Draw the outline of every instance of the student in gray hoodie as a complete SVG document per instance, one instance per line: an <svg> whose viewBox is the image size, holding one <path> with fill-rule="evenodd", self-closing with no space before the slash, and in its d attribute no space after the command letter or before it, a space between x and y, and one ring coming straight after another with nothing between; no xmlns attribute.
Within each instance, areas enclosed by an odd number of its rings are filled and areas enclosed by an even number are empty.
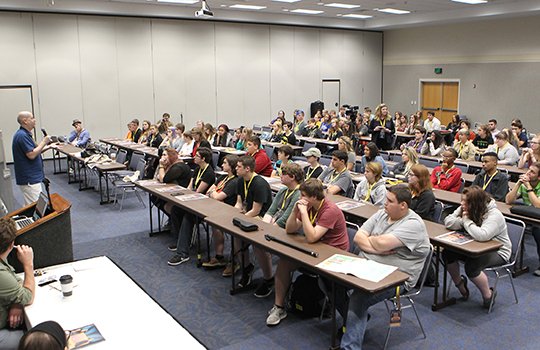
<svg viewBox="0 0 540 350"><path fill-rule="evenodd" d="M477 257L466 256L446 250L444 251L443 256L446 261L448 270L456 286L459 290L464 301L469 298L469 292L467 285L467 277L460 275L459 260L464 261L466 274L482 293L484 307L488 308L497 295L489 285L489 281L483 269L490 266L500 265L509 261L511 253L511 242L508 236L507 227L504 217L498 209L494 200L480 186L472 186L465 189L462 196L461 206L444 220L445 225L448 229L464 231L477 241L484 241L495 240L501 242L502 246L496 251L490 252Z"/></svg>

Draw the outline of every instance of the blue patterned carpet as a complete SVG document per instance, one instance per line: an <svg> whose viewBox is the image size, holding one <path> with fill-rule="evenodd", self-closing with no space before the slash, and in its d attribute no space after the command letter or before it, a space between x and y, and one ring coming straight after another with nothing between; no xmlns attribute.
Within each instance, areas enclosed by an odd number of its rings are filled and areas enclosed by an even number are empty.
<svg viewBox="0 0 540 350"><path fill-rule="evenodd" d="M47 175L51 182L52 192L57 192L72 202L72 216L75 259L104 255L108 255L152 297L209 349L327 349L330 343L330 320L302 319L290 314L278 327L270 328L265 325L266 314L273 304L273 295L266 299L257 299L250 292L233 296L229 295L230 279L221 277L221 271L207 271L196 268L195 253L189 262L173 268L166 264L170 254L166 246L176 240L169 235L148 237L148 210L143 208L134 196L127 198L122 212L110 205L100 206L98 193L91 191L79 192L75 185L67 185L67 175L52 175L52 163L45 162ZM402 327L392 331L389 348L409 349L537 349L540 342L540 334L536 331L540 309L538 288L540 280L529 273L515 280L520 302L515 305L509 282L505 279L500 284L499 293L494 311L489 316L480 306L481 296L473 286L469 300L437 312L431 312L432 289L427 287L417 300L417 307L428 337L423 339L411 309L405 311ZM384 305L380 304L372 308L368 331L364 343L364 349L381 349L384 342L388 321ZM535 247L531 237L526 236L526 264L536 269ZM18 189L14 186L16 201L22 202ZM171 344L172 349L181 349L183 344ZM258 269L255 276L260 277Z"/></svg>

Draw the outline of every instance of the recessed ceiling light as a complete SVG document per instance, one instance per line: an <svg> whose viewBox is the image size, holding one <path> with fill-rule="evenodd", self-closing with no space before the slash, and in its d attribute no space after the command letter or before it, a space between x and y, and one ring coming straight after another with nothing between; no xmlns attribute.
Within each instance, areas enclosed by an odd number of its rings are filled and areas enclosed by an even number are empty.
<svg viewBox="0 0 540 350"><path fill-rule="evenodd" d="M264 6L248 5L237 4L229 6L229 8L243 9L252 10L259 10L267 8Z"/></svg>
<svg viewBox="0 0 540 350"><path fill-rule="evenodd" d="M456 2L470 4L481 4L489 2L486 0L452 0L450 1Z"/></svg>
<svg viewBox="0 0 540 350"><path fill-rule="evenodd" d="M344 14L346 15L342 15L342 17L352 18L359 19L366 19L374 17L369 15L350 14Z"/></svg>
<svg viewBox="0 0 540 350"><path fill-rule="evenodd" d="M194 4L199 2L199 0L156 0L159 2L169 3L184 4Z"/></svg>
<svg viewBox="0 0 540 350"><path fill-rule="evenodd" d="M324 11L311 10L305 9L294 9L296 10L292 10L289 12L295 13L308 14L312 14L312 15L324 13Z"/></svg>
<svg viewBox="0 0 540 350"><path fill-rule="evenodd" d="M279 2L292 3L302 1L300 0L273 0L271 1Z"/></svg>
<svg viewBox="0 0 540 350"><path fill-rule="evenodd" d="M398 14L398 15L402 14L406 14L410 13L410 11L397 9L389 8L385 8L383 9L376 9L377 11L387 13L394 14Z"/></svg>
<svg viewBox="0 0 540 350"><path fill-rule="evenodd" d="M350 9L358 8L361 6L359 5L348 4L340 3L327 3L329 4L324 4L324 6L331 7L341 8Z"/></svg>

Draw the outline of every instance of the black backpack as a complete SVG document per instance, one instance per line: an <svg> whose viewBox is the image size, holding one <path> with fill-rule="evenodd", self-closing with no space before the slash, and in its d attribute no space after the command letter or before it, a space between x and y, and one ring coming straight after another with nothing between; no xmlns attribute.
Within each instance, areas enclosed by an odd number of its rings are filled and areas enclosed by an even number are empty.
<svg viewBox="0 0 540 350"><path fill-rule="evenodd" d="M308 274L301 274L296 278L291 287L289 303L289 308L294 312L302 316L311 317L319 316L321 314L325 299L325 295L320 289L318 281L319 277Z"/></svg>

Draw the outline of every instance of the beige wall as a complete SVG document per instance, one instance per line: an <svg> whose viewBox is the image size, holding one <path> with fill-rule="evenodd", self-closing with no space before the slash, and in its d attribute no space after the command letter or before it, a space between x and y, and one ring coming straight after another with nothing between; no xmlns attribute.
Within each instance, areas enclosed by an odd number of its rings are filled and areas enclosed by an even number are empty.
<svg viewBox="0 0 540 350"><path fill-rule="evenodd" d="M513 117L519 117L531 130L540 131L539 115L540 105L538 90L540 82L540 16L498 20L490 20L458 24L395 30L384 32L384 100L391 106L392 110L401 110L407 114L417 109L420 105L411 105L412 101L418 101L420 79L460 79L460 113L466 115L474 121L484 121L493 116L500 120L501 124L507 125ZM443 74L439 75L434 74L434 67L443 67Z"/></svg>

